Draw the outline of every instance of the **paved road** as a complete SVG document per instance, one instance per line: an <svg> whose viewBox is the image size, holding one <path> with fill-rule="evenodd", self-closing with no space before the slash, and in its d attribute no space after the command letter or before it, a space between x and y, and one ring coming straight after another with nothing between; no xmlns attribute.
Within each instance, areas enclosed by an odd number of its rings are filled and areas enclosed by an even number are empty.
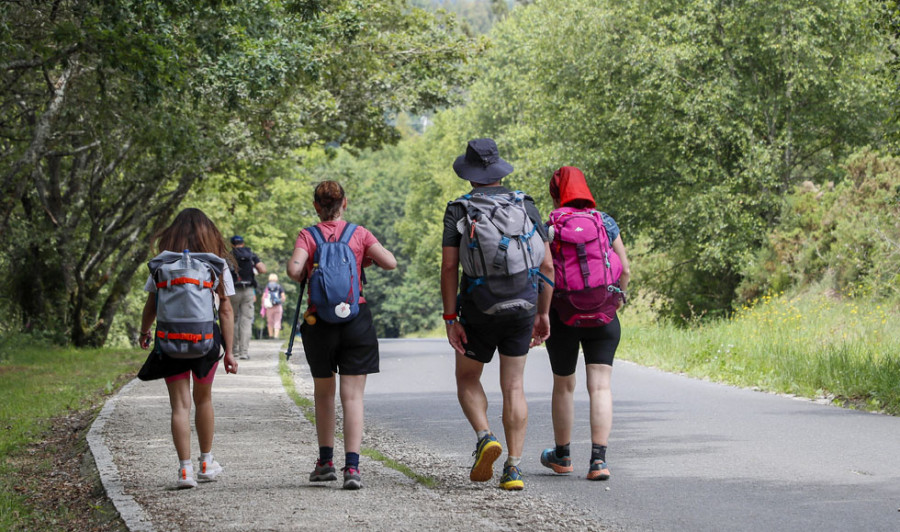
<svg viewBox="0 0 900 532"><path fill-rule="evenodd" d="M850 411L800 400L719 385L618 362L613 377L615 417L608 456L613 476L608 483L583 481L590 447L587 419L587 396L580 377L576 403L576 425L572 445L576 473L569 477L550 476L538 461L540 450L552 443L550 416L550 371L544 350L532 350L525 375L530 415L523 468L528 492L545 494L545 498L579 510L609 526L626 530L843 531L898 531L900 522L900 418ZM456 401L452 355L444 340L387 340L382 342L382 373L369 378L366 396L366 423L378 425L468 466L475 439ZM489 414L494 431L501 433L497 363L487 366L484 379L491 404Z"/></svg>

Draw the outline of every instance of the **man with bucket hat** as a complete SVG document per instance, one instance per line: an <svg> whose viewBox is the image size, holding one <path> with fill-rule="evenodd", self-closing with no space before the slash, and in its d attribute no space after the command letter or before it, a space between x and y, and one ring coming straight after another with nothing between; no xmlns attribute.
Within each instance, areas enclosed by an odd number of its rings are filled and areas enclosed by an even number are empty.
<svg viewBox="0 0 900 532"><path fill-rule="evenodd" d="M540 344L549 337L549 311L552 294L553 269L547 233L538 210L529 196L502 186L501 180L513 171L513 167L499 156L496 144L491 138L469 140L465 153L455 160L453 167L459 177L471 183L473 191L449 203L445 211L442 244L441 290L447 337L456 354L456 377L459 402L477 437L475 461L469 475L472 481L489 481L493 474L493 463L502 453L502 446L490 429L487 415L488 401L480 380L484 364L491 361L495 351L499 351L501 388L503 400L502 418L508 453L499 487L509 490L521 490L524 486L519 468L527 424L527 407L523 385L525 360L529 348ZM460 280L460 264L464 272Z"/></svg>

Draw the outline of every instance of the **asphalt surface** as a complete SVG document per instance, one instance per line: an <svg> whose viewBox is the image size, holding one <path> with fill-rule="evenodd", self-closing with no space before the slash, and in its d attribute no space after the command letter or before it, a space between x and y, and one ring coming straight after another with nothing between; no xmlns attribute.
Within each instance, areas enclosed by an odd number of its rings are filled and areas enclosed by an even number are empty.
<svg viewBox="0 0 900 532"><path fill-rule="evenodd" d="M590 449L587 394L583 387L583 365L579 364L575 427L572 445L575 474L556 476L539 464L540 450L553 444L550 414L551 373L544 349L533 349L526 366L525 389L529 404L529 425L522 467L528 493L538 494L568 510L620 530L759 531L898 531L900 522L900 418L845 409L794 398L719 385L617 361L613 373L614 419L608 458L613 477L607 483L584 481ZM468 464L476 440L458 405L453 377L453 355L445 340L388 340L381 343L381 374L370 376L366 398L366 420L462 465ZM494 431L502 436L497 362L487 365L483 379L490 402L489 415Z"/></svg>

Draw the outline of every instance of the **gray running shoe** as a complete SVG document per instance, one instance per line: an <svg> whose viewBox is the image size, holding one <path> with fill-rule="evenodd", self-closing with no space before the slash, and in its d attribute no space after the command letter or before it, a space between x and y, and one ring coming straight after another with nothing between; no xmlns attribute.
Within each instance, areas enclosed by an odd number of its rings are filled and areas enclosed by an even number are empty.
<svg viewBox="0 0 900 532"><path fill-rule="evenodd" d="M343 489L352 490L359 490L362 486L360 473L358 469L351 467L343 467L344 477Z"/></svg>
<svg viewBox="0 0 900 532"><path fill-rule="evenodd" d="M330 481L338 480L337 479L336 471L333 462L329 461L323 464L317 460L315 468L309 477L309 481L313 482Z"/></svg>

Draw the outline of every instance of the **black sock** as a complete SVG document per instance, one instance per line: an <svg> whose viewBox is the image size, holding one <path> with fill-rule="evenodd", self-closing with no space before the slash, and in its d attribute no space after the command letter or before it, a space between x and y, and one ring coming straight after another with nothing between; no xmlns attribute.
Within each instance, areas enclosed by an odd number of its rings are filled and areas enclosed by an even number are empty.
<svg viewBox="0 0 900 532"><path fill-rule="evenodd" d="M319 446L319 462L322 464L333 461L333 447L323 446Z"/></svg>
<svg viewBox="0 0 900 532"><path fill-rule="evenodd" d="M564 445L556 445L555 454L557 458L566 458L570 456L570 444L568 443Z"/></svg>
<svg viewBox="0 0 900 532"><path fill-rule="evenodd" d="M348 468L359 469L359 453L347 452L345 455L345 466Z"/></svg>
<svg viewBox="0 0 900 532"><path fill-rule="evenodd" d="M592 444L591 462L598 459L606 462L606 454L607 446L600 445L596 444Z"/></svg>

